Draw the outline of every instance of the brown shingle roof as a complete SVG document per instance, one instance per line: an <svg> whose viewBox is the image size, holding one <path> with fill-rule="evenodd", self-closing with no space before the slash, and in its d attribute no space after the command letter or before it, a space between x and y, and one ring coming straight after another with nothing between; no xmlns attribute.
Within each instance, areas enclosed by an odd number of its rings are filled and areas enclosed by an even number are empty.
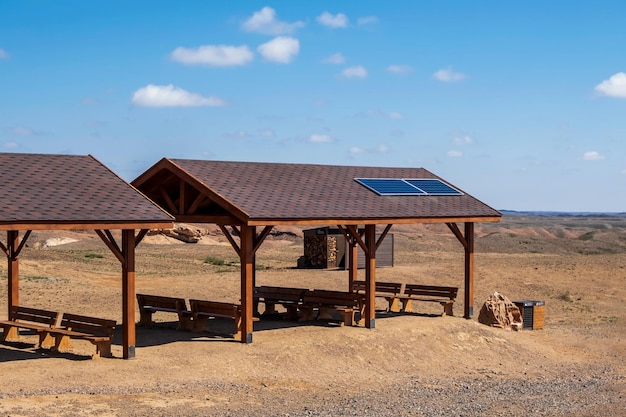
<svg viewBox="0 0 626 417"><path fill-rule="evenodd" d="M0 208L0 229L10 229L12 225L46 225L53 225L62 229L62 225L92 225L97 224L116 229L115 224L119 224L120 228L134 224L154 224L150 227L171 227L172 218L160 208L94 158L90 156L35 154L0 153L0 194L2 201Z"/></svg>
<svg viewBox="0 0 626 417"><path fill-rule="evenodd" d="M353 178L440 178L423 168L393 168L274 163L261 163L171 159L163 159L133 181L134 185L159 203L156 183L172 175L182 178L200 188L221 206L249 224L314 223L327 220L358 223L393 222L401 221L405 222L431 220L436 221L474 219L470 221L497 221L502 216L499 212L466 193L459 196L379 196L356 182Z"/></svg>

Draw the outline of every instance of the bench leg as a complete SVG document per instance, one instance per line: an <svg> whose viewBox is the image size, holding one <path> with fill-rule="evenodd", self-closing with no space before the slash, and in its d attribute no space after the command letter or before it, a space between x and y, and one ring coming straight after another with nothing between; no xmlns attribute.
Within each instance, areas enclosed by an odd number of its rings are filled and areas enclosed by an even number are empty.
<svg viewBox="0 0 626 417"><path fill-rule="evenodd" d="M262 314L266 314L268 315L277 313L276 308L276 304L272 302L265 302L265 306L264 313Z"/></svg>
<svg viewBox="0 0 626 417"><path fill-rule="evenodd" d="M413 308L412 301L414 300L407 299L403 301L403 305L402 312L410 313L413 312Z"/></svg>
<svg viewBox="0 0 626 417"><path fill-rule="evenodd" d="M92 357L93 359L97 359L101 357L112 357L111 346L111 342L110 340L108 341L92 342L96 347L96 352Z"/></svg>
<svg viewBox="0 0 626 417"><path fill-rule="evenodd" d="M233 336L234 336L235 339L238 340L241 338L242 328L242 321L241 317L237 316L239 317L235 317L235 328L236 330Z"/></svg>
<svg viewBox="0 0 626 417"><path fill-rule="evenodd" d="M191 314L181 313L179 313L179 324L177 330L187 330L185 331L193 330L194 326L194 323Z"/></svg>
<svg viewBox="0 0 626 417"><path fill-rule="evenodd" d="M38 348L49 349L56 345L53 337L51 336L49 332L42 331L44 332L39 332L39 339Z"/></svg>
<svg viewBox="0 0 626 417"><path fill-rule="evenodd" d="M63 351L68 351L72 349L72 346L70 342L70 337L66 335L61 335L57 334L53 336L55 341L54 346L54 350L62 352Z"/></svg>
<svg viewBox="0 0 626 417"><path fill-rule="evenodd" d="M10 327L4 327L4 329L1 340L3 342L7 341L8 342L15 342L19 341L19 335L18 328L13 326L8 326Z"/></svg>
<svg viewBox="0 0 626 417"><path fill-rule="evenodd" d="M143 309L140 309L140 316L139 325L145 326L149 326L152 325L152 311L147 311Z"/></svg>
<svg viewBox="0 0 626 417"><path fill-rule="evenodd" d="M316 319L314 307L310 306L300 306L301 313L302 313L300 318L299 321L309 321L314 320Z"/></svg>
<svg viewBox="0 0 626 417"><path fill-rule="evenodd" d="M388 303L388 311L391 312L400 312L401 310L401 305L400 300L396 297L386 297L386 299Z"/></svg>
<svg viewBox="0 0 626 417"><path fill-rule="evenodd" d="M193 326L192 331L198 333L202 332L206 330L206 321L210 318L208 317L204 317L198 316L193 319Z"/></svg>
<svg viewBox="0 0 626 417"><path fill-rule="evenodd" d="M451 302L441 302L442 307L443 305L444 310L442 314L442 316L444 316L448 315L449 316L453 316L453 303Z"/></svg>
<svg viewBox="0 0 626 417"><path fill-rule="evenodd" d="M298 310L297 306L293 306L287 305L286 307L285 305L286 313L285 319L288 320L293 321L297 321L298 319Z"/></svg>

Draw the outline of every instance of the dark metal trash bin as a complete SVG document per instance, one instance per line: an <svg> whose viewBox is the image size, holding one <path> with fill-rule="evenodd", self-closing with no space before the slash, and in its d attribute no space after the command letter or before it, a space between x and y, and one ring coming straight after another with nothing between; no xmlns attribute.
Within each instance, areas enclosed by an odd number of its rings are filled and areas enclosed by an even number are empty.
<svg viewBox="0 0 626 417"><path fill-rule="evenodd" d="M523 329L543 329L544 326L545 301L527 300L523 300L521 301L512 301L520 310L523 322Z"/></svg>

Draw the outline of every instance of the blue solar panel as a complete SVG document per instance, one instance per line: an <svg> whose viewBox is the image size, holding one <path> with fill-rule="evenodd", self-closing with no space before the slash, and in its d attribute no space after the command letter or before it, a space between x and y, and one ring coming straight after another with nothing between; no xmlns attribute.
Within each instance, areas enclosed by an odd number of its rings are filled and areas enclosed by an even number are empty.
<svg viewBox="0 0 626 417"><path fill-rule="evenodd" d="M438 179L412 179L390 178L355 178L356 181L381 196L421 195L463 195L463 193L448 185Z"/></svg>
<svg viewBox="0 0 626 417"><path fill-rule="evenodd" d="M430 195L462 195L463 193L437 179L406 179L405 181L414 186L422 190L426 193Z"/></svg>
<svg viewBox="0 0 626 417"><path fill-rule="evenodd" d="M367 178L356 178L355 180L366 187L380 195L417 195L426 194L425 192L400 179Z"/></svg>

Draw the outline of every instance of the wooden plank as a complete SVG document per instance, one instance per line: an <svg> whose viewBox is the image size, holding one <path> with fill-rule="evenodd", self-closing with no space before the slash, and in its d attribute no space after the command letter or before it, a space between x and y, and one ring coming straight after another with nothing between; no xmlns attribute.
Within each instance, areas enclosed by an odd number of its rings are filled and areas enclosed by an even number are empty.
<svg viewBox="0 0 626 417"><path fill-rule="evenodd" d="M252 343L253 321L253 274L254 270L253 259L254 255L253 250L253 241L254 237L252 232L252 228L247 226L242 226L240 233L241 246L240 251L241 275L241 310L242 320L240 337L242 343Z"/></svg>
<svg viewBox="0 0 626 417"><path fill-rule="evenodd" d="M122 328L123 359L129 359L135 357L135 346L136 342L135 327L135 230L122 230L122 248L124 261L122 271L122 297L123 329Z"/></svg>
<svg viewBox="0 0 626 417"><path fill-rule="evenodd" d="M173 227L173 221L164 222L160 221L152 221L140 222L142 221L96 222L89 221L81 222L66 222L60 221L31 223L33 222L8 223L0 221L0 230L6 231L35 230L45 230L49 231L64 230L103 230L108 229L112 230L131 229L141 229L145 228L154 229L169 229Z"/></svg>
<svg viewBox="0 0 626 417"><path fill-rule="evenodd" d="M13 306L19 306L19 261L15 254L15 249L19 244L19 231L9 231L7 234L7 248L9 252L8 263L8 307L9 313Z"/></svg>
<svg viewBox="0 0 626 417"><path fill-rule="evenodd" d="M364 315L365 317L365 328L375 328L375 308L376 260L376 225L365 225L365 244L368 249L363 251L366 253L366 271L365 308Z"/></svg>
<svg viewBox="0 0 626 417"><path fill-rule="evenodd" d="M96 229L95 231L101 239L122 264L124 263L125 259L116 242L109 240L113 238L109 231L107 230L108 233L106 233L101 230Z"/></svg>
<svg viewBox="0 0 626 417"><path fill-rule="evenodd" d="M392 226L392 224L388 224L381 235L380 234L379 238L376 243L376 248L377 250L381 247L380 246L384 240L390 230Z"/></svg>
<svg viewBox="0 0 626 417"><path fill-rule="evenodd" d="M240 254L241 250L239 246L232 236L232 234L227 230L225 226L221 225L219 225L219 227L222 232L235 250L236 252Z"/></svg>
<svg viewBox="0 0 626 417"><path fill-rule="evenodd" d="M169 195L165 189L161 186L160 188L159 186L159 192L160 194L163 198L169 209L171 213L175 215L180 213L177 209L176 205L174 203Z"/></svg>
<svg viewBox="0 0 626 417"><path fill-rule="evenodd" d="M474 310L473 304L474 296L474 223L465 223L465 238L467 245L465 248L465 264L464 271L465 275L464 308L464 317L469 319L473 316Z"/></svg>
<svg viewBox="0 0 626 417"><path fill-rule="evenodd" d="M261 218L250 218L245 223L249 225L261 226L270 225L277 226L281 225L322 226L326 226L330 224L353 224L355 223L364 225L371 224L410 224L433 223L464 222L501 222L501 217L492 216L478 217L474 216L470 217L454 216L456 217L428 217L406 218L389 218L385 217L377 218L269 218L265 217Z"/></svg>

